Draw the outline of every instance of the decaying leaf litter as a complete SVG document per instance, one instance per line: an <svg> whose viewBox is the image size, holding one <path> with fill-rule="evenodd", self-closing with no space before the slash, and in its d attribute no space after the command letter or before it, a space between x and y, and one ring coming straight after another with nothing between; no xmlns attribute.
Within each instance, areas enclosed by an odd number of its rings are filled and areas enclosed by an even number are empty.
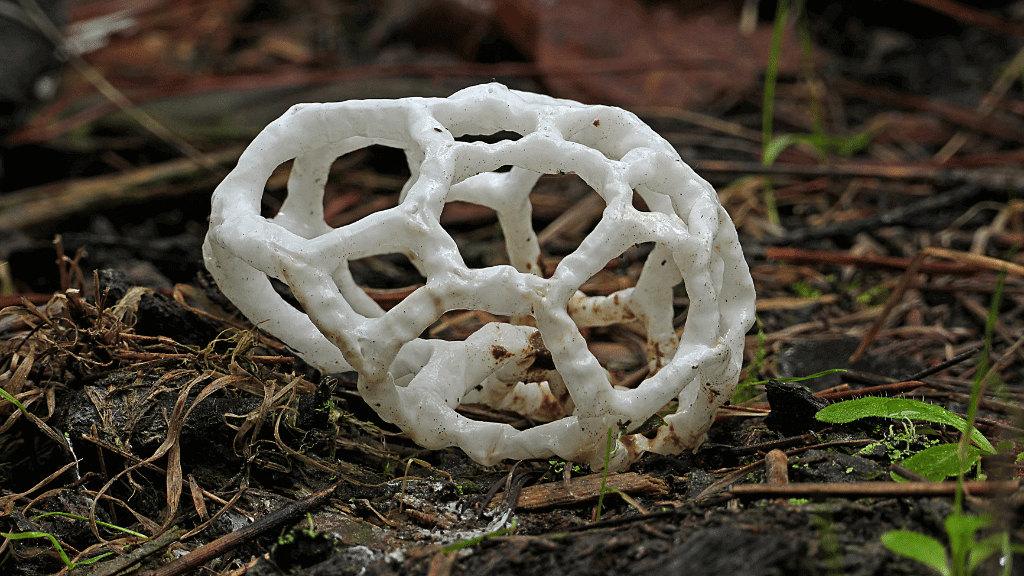
<svg viewBox="0 0 1024 576"><path fill-rule="evenodd" d="M9 138L1 223L12 232L3 329L3 388L25 408L3 399L0 468L4 533L42 531L54 535L72 562L114 553L75 570L110 574L132 565L175 573L171 557L214 541L208 567L219 573L337 572L463 574L530 572L601 574L706 567L709 573L923 573L927 568L887 552L878 537L901 527L944 539L943 521L952 511L949 485L890 482L890 465L933 441L956 441L958 432L900 420L778 433L760 423L769 410L759 385L721 412L707 444L695 454L644 459L626 475L608 478L596 524L600 477L555 461L481 468L454 451L428 452L411 445L361 405L346 374L323 379L240 318L199 273L198 249L206 197L218 178L180 161L138 129L100 118L111 106L70 75L62 97ZM790 26L774 102L774 134L802 134L767 167L762 164L760 69L737 86L701 79L712 95L690 101L672 97L673 71L708 61L622 50L595 62L584 42L570 43L550 23L582 15L533 13L543 48L530 49L496 24L471 46L441 46L448 60L421 60L432 48L409 18L337 3L335 16L375 23L363 42L330 52L303 18L212 2L139 9L143 36L114 36L110 47L84 57L138 103L165 96L165 108L143 106L203 153L228 163L247 133L288 105L275 102L221 134L199 133L195 105L202 90L267 87L350 78L341 88L304 91L310 101L374 95L441 94L495 75L510 85L634 108L715 185L741 233L758 289L761 332L747 335L750 382L844 367L865 341L867 351L849 372L802 383L827 399L899 393L965 414L1000 270L1006 269L1001 305L991 327L990 372L977 426L995 444L1009 439L1015 447L982 459L983 484L968 484L967 509L1000 513L993 528L1020 542L1016 480L1021 373L1020 271L1017 245L1024 236L1019 200L1020 81L1012 63L1021 46L1008 14L957 6L952 16L929 16L931 45L917 48L912 25L886 22L857 27L852 7L830 12L811 5L807 31L818 34L812 73L802 66L798 22ZM332 173L327 215L335 225L393 204L404 177L400 155L371 149L342 158ZM576 243L601 210L580 179L545 177L531 198L550 265ZM469 205L449 207L445 220L468 259L487 266L503 259L493 215ZM52 183L17 173L18 143L41 142L66 151L73 126L88 126L75 171ZM403 260L356 261L353 268L379 302L396 302L419 280ZM640 381L643 361L628 330L590 333L590 345L621 383ZM19 573L53 573L65 565L49 539L5 540L5 564ZM673 7L618 3L617 19L634 18L647 46L660 46L673 24L687 19ZM610 293L635 278L643 246L610 264L586 286L591 293ZM481 312L452 313L429 330L432 337L463 338L491 319ZM215 540L275 511L284 516L231 551ZM197 52L187 10L197 10L227 33ZM484 538L508 510L517 492L516 529ZM212 63L183 83L179 66L200 52ZM482 47L496 44L522 61L489 64ZM838 140L867 132L872 137L848 158ZM102 209L109 202L137 203L143 197L156 199L142 209ZM522 425L518 417L465 407L475 415ZM150 536L173 530L155 547L111 525ZM921 370L967 354L940 372L906 382ZM266 200L268 214L281 194L272 181ZM142 45L153 61L123 57ZM316 494L319 507L288 508ZM184 194L196 208L159 198ZM70 208L94 215L72 221ZM957 53L977 56L953 67ZM582 35L597 25L566 27ZM59 252L50 233L63 233ZM767 41L755 59L767 61Z"/></svg>

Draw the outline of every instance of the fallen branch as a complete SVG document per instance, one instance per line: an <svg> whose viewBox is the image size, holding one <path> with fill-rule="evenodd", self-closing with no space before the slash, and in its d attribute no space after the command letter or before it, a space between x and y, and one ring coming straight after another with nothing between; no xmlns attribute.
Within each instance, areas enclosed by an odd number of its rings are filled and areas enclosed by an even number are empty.
<svg viewBox="0 0 1024 576"><path fill-rule="evenodd" d="M522 510L530 510L582 503L596 498L600 495L601 483L601 473L574 479L571 483L572 495L567 491L565 483L561 481L536 485L524 488L519 497L516 508ZM607 475L606 491L620 491L628 494L653 495L665 495L668 491L666 484L661 480L645 475L634 473L624 473Z"/></svg>
<svg viewBox="0 0 1024 576"><path fill-rule="evenodd" d="M187 554L155 570L141 572L136 576L174 576L191 571L249 541L265 533L273 531L300 518L324 504L342 483L338 482L329 488L314 494L305 500L293 503L260 518L254 522L198 548Z"/></svg>
<svg viewBox="0 0 1024 576"><path fill-rule="evenodd" d="M749 499L774 498L826 498L830 497L849 498L880 497L916 497L953 496L957 486L957 482L856 482L852 483L755 484L737 485L723 494L732 498ZM1013 480L988 482L970 481L963 483L963 490L968 494L975 496L993 496L1010 494L1020 488L1020 481Z"/></svg>

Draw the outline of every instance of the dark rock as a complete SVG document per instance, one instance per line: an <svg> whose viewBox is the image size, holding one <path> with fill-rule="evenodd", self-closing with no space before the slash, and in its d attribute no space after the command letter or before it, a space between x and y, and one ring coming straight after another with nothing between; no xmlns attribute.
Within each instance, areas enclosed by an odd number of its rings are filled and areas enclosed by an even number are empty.
<svg viewBox="0 0 1024 576"><path fill-rule="evenodd" d="M294 571L298 569L305 569L325 561L333 556L336 548L336 542L328 535L296 526L281 536L271 549L270 556L271 560L280 568L287 571ZM348 572L336 570L332 574L358 573L358 570Z"/></svg>
<svg viewBox="0 0 1024 576"><path fill-rule="evenodd" d="M677 546L661 565L652 567L648 574L680 574L697 573L708 576L763 575L778 575L800 573L799 566L807 554L804 544L779 533L760 533L731 526L723 526L700 531L688 538L681 546Z"/></svg>
<svg viewBox="0 0 1024 576"><path fill-rule="evenodd" d="M686 497L689 499L695 499L706 489L714 483L715 478L701 469L693 469L687 477L687 482Z"/></svg>
<svg viewBox="0 0 1024 576"><path fill-rule="evenodd" d="M826 400L814 397L807 388L793 383L771 380L766 386L766 392L771 411L763 422L769 429L785 436L793 436L822 429L828 425L815 419L815 414L830 403Z"/></svg>
<svg viewBox="0 0 1024 576"><path fill-rule="evenodd" d="M140 299L135 327L135 333L152 336L164 336L172 339L181 344L204 347L216 338L225 327L216 322L188 311L174 300L157 292ZM111 305L123 297L130 288L134 286L127 278L124 272L117 270L103 270L98 273L101 290L110 290L107 294L107 305Z"/></svg>
<svg viewBox="0 0 1024 576"><path fill-rule="evenodd" d="M809 482L826 483L885 480L887 476L886 471L872 460L858 455L818 450L809 450L791 462L791 480L797 482Z"/></svg>
<svg viewBox="0 0 1024 576"><path fill-rule="evenodd" d="M905 378L923 369L921 363L905 358L890 358L867 354L855 365L851 366L848 360L861 343L860 339L843 337L833 339L798 341L778 355L779 374L784 377L804 377L831 369L851 369L897 379ZM813 391L819 391L839 385L841 381L841 373L834 373L803 382Z"/></svg>
<svg viewBox="0 0 1024 576"><path fill-rule="evenodd" d="M202 238L191 234L179 234L169 237L158 237L156 232L123 234L113 229L108 221L102 233L62 231L61 236L65 254L73 258L79 250L83 250L79 265L89 283L94 270L115 269L122 271L132 284L158 289L172 287L174 283L192 281L201 269L202 256L201 252ZM52 238L34 241L15 237L16 243L0 245L0 258L8 260L13 271L35 291L44 292L60 289L58 270L54 263L56 258ZM30 230L29 234L36 237L49 235L44 231ZM91 221L100 222L105 219L95 215Z"/></svg>
<svg viewBox="0 0 1024 576"><path fill-rule="evenodd" d="M357 576L365 573L370 565L375 561L381 558L382 554L365 546L350 546L343 549L325 561L309 568L307 572L310 576L343 576L348 575Z"/></svg>

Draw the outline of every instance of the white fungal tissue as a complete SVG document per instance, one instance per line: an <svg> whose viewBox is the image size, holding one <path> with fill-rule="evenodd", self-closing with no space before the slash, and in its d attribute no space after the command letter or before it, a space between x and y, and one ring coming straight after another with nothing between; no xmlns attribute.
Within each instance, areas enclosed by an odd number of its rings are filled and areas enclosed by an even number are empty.
<svg viewBox="0 0 1024 576"><path fill-rule="evenodd" d="M457 445L479 463L490 465L501 460L558 457L618 471L647 451L669 454L697 447L738 382L745 334L754 321L754 287L733 225L711 186L682 161L674 148L631 113L615 107L593 106L512 90L494 83L467 88L447 98L413 98L296 105L259 134L214 193L211 224L204 246L205 263L224 293L253 323L286 343L310 364L326 372L357 371L359 394L387 421L400 426L416 443L431 449ZM404 150L411 173L397 205L336 229L326 224L323 215L324 186L333 160L374 143ZM550 277L543 276L528 196L541 174L575 173L602 197L606 206L599 222L574 252L560 260ZM496 210L511 264L470 269L439 219L446 202L471 202ZM631 323L645 334L650 375L632 389L616 386L586 344L581 328L613 325ZM348 261L392 252L406 255L427 281L387 312L354 281ZM654 243L635 286L607 296L585 296L580 286L637 243ZM489 323L461 342L419 338L444 312L477 309L516 321ZM470 419L455 410L463 402L519 412L540 423L522 431L509 425ZM260 216L264 187L275 167L294 158L285 201L274 218ZM674 328L673 290L682 282L689 300L682 330ZM457 141L459 136L493 134L503 130L518 133L522 138L494 143ZM270 277L287 284L303 310L288 305L272 287ZM656 413L664 419L657 431L635 432ZM611 428L616 439L606 463L606 439ZM650 210L634 208L635 193Z"/></svg>

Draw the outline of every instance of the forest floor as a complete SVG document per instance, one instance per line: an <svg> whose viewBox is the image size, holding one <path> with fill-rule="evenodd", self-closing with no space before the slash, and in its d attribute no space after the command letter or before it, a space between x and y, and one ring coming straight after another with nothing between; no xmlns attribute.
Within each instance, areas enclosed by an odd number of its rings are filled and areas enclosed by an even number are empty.
<svg viewBox="0 0 1024 576"><path fill-rule="evenodd" d="M143 574L575 574L928 574L936 570L887 548L882 535L898 529L934 538L915 549L940 564L943 548L985 557L975 574L1024 573L1021 467L1024 391L1024 168L1024 27L1020 4L907 2L901 16L834 2L807 2L773 33L774 5L625 1L496 2L475 8L454 0L371 2L202 1L137 3L123 11L104 0L84 0L50 12L68 38L83 40L87 24L108 26L104 43L84 48L61 69L47 57L35 58L28 87L61 77L57 91L17 100L3 120L0 238L0 566L4 574ZM628 108L659 133L715 188L736 226L757 292L757 325L748 332L740 386L697 451L674 456L647 454L621 474L606 474L556 459L479 466L458 449L424 450L383 420L358 396L355 373L321 374L237 312L202 266L211 192L258 131L294 103L372 97L441 96L489 80L563 98ZM409 172L402 151L373 145L338 159L325 186L325 220L338 227L395 205ZM577 246L600 217L593 190L578 175L543 175L530 197L547 270ZM494 211L451 202L441 220L472 268L508 263ZM423 282L405 257L383 254L350 262L354 278L387 309ZM589 331L588 346L616 382L639 382L647 370L643 342L621 325ZM936 407L929 417L896 402L850 422L829 424L813 417L825 405L869 396L920 400ZM610 294L635 281L647 249L631 249L583 286L587 294ZM497 318L479 310L444 314L424 336L459 341ZM968 423L984 436L966 451L971 464L959 486L946 461ZM535 423L520 415L472 405L459 407L463 416L525 428ZM284 198L289 167L283 164L268 181L262 209L270 217ZM844 369L790 385L781 381ZM773 37L782 38L780 56L770 56ZM686 300L679 294L676 313L685 320ZM766 115L765 86L775 91Z"/></svg>

